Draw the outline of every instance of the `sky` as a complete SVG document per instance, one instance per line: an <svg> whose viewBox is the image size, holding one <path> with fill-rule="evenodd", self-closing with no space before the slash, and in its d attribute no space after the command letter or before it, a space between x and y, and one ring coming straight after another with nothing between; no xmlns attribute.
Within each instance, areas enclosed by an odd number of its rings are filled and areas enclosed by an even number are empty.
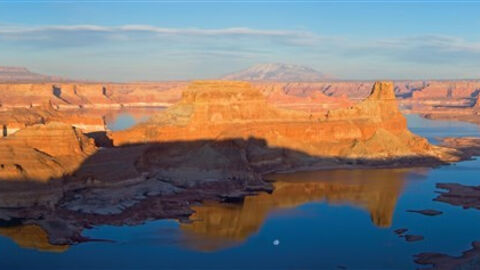
<svg viewBox="0 0 480 270"><path fill-rule="evenodd" d="M480 77L480 1L341 1L267 1L221 1L217 0L203 1L93 1L44 1L0 0L0 66L23 66L40 73L78 79L110 81L207 79L214 78L261 63L284 63L308 66L341 80L407 79L475 79Z"/></svg>

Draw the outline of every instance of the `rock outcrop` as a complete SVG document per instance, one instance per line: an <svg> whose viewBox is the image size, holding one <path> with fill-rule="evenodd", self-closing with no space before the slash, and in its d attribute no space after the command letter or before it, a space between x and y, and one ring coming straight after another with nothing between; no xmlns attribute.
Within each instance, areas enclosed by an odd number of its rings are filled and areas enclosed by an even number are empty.
<svg viewBox="0 0 480 270"><path fill-rule="evenodd" d="M50 122L60 122L74 126L81 129L86 132L101 131L105 131L105 126L104 119L98 115L85 115L78 111L59 111L50 103L44 104L38 107L28 108L11 108L1 111L0 112L0 127L2 130L0 137L5 137L10 135L25 127L37 124L44 124Z"/></svg>
<svg viewBox="0 0 480 270"><path fill-rule="evenodd" d="M414 255L414 259L415 263L422 265L428 265L433 267L423 269L427 269L447 270L460 269L474 269L478 268L480 252L480 242L478 241L471 242L472 248L461 252L461 255L457 256L434 252L425 252Z"/></svg>
<svg viewBox="0 0 480 270"><path fill-rule="evenodd" d="M480 112L480 94L479 94L476 99L475 102L474 106L473 107L474 111L479 112Z"/></svg>
<svg viewBox="0 0 480 270"><path fill-rule="evenodd" d="M184 92L180 102L154 117L148 122L138 125L128 130L112 133L113 144L117 146L140 143L158 143L175 141L224 140L254 138L264 140L269 148L286 149L299 152L314 158L320 158L368 160L408 158L429 158L441 160L450 160L449 150L430 145L426 139L416 136L408 131L405 119L398 109L392 83L386 82L376 83L367 99L349 108L328 111L327 113L310 113L281 109L269 105L263 95L246 82L200 81L191 84ZM262 162L266 163L275 161L261 158Z"/></svg>
<svg viewBox="0 0 480 270"><path fill-rule="evenodd" d="M88 138L75 128L66 124L55 122L51 122L46 124L39 124L27 127L6 138L0 139L0 180L36 180L45 181L54 178L59 178L67 174L74 172L82 163L84 159L96 151L93 140Z"/></svg>

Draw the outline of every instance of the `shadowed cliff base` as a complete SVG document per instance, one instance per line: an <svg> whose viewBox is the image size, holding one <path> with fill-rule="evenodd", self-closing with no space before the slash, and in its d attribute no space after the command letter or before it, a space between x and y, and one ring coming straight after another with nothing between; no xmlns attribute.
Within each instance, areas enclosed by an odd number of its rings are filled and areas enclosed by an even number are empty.
<svg viewBox="0 0 480 270"><path fill-rule="evenodd" d="M93 226L108 225L134 225L161 218L175 218L185 222L192 213L190 220L194 222L181 225L181 230L185 233L179 244L199 250L215 250L238 244L245 240L259 229L270 212L283 208L290 208L309 202L325 202L329 204L344 204L363 209L369 213L374 224L381 227L389 227L397 199L402 191L407 175L423 173L414 169L366 170L338 170L274 176L267 177L275 181L273 194L259 193L253 190L240 192L245 187L231 181L200 183L192 187L184 187L152 179L142 183L119 185L85 184L72 187L72 183L37 183L35 190L25 182L1 182L3 203L7 202L16 207L0 207L1 220L11 220L17 227L26 224L39 226L48 236L48 243L59 245L79 243L88 240L80 235L82 231ZM27 202L37 195L35 205ZM31 244L31 248L48 244ZM204 207L202 201L208 201ZM225 203L218 204L213 201Z"/></svg>

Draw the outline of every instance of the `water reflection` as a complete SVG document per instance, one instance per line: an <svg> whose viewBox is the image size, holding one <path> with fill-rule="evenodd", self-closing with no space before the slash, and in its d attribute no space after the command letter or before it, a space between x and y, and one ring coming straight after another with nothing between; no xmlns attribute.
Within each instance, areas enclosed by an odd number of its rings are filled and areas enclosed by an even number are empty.
<svg viewBox="0 0 480 270"><path fill-rule="evenodd" d="M407 179L411 177L418 179L427 173L427 169L372 169L368 170L333 170L271 175L267 178L274 181L274 190L271 194L265 193L247 197L240 203L221 203L207 202L193 207L195 213L190 217L191 223L184 223L180 225L182 245L191 249L205 251L215 251L240 244L259 231L270 214L277 210L293 208L311 202L323 202L329 205L347 205L367 212L373 224L378 227L390 227L397 201L403 190ZM94 215L60 208L54 210L47 208L33 206L24 208L4 209L0 214L0 220L5 220L0 226L0 235L10 238L21 247L47 251L65 251L68 245L50 245L52 239L63 240L73 237L92 224L96 226L107 224L120 225L145 222L158 215L148 207L138 207L131 213ZM6 198L11 203L18 202L19 206L25 204L23 196ZM114 201L110 200L107 206L113 209L117 202L119 210L124 200ZM110 193L128 194L121 190L111 190ZM90 190L100 198L99 190ZM52 192L56 189L51 186L48 190ZM21 185L19 190L16 194L22 194ZM145 200L145 205L154 204ZM127 185L125 191L133 188Z"/></svg>
<svg viewBox="0 0 480 270"><path fill-rule="evenodd" d="M309 202L324 202L330 205L348 205L368 212L372 223L378 227L390 227L397 201L404 188L407 178L413 174L417 176L427 174L428 169L382 169L380 170L338 170L303 172L273 175L268 178L275 180L273 193L246 197L242 203L208 203L194 207L195 212L191 217L192 223L180 225L185 235L184 243L187 247L197 250L212 251L240 244L250 236L258 232L269 214L278 209L293 208Z"/></svg>
<svg viewBox="0 0 480 270"><path fill-rule="evenodd" d="M67 245L54 245L50 243L47 232L41 227L37 225L31 224L25 225L15 225L0 227L0 235L4 236L9 238L22 248L30 249L34 249L39 251L56 252L62 252L66 251L70 247Z"/></svg>
<svg viewBox="0 0 480 270"><path fill-rule="evenodd" d="M165 109L166 108L160 107L154 107L150 108L126 108L119 110L111 110L104 113L104 118L108 129L113 131L117 131L127 129L137 124L145 121L155 114Z"/></svg>

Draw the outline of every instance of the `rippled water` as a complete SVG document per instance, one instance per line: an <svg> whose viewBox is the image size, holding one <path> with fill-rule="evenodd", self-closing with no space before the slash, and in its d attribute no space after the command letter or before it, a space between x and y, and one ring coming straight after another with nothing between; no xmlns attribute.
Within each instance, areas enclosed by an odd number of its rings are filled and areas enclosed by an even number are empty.
<svg viewBox="0 0 480 270"><path fill-rule="evenodd" d="M348 269L412 269L418 267L413 261L412 255L422 252L442 252L457 255L470 248L471 241L480 240L480 211L468 210L434 201L437 182L456 182L469 185L479 185L480 161L474 160L433 169L335 170L297 173L269 176L275 180L275 192L246 198L243 203L229 204L208 203L194 208L197 212L191 217L194 223L182 224L172 220L151 221L139 226L102 226L85 231L84 235L92 238L113 240L113 242L90 242L69 247L49 246L45 236L37 232L35 228L0 228L0 269L158 269L165 268L210 269L338 269L344 267ZM461 136L480 135L476 126L462 123L436 122L409 115L409 124L412 131L433 140L436 135ZM392 231L399 228L408 228L410 233L424 236L425 240L417 242L407 242ZM407 212L408 209L438 209L444 214L433 217Z"/></svg>

